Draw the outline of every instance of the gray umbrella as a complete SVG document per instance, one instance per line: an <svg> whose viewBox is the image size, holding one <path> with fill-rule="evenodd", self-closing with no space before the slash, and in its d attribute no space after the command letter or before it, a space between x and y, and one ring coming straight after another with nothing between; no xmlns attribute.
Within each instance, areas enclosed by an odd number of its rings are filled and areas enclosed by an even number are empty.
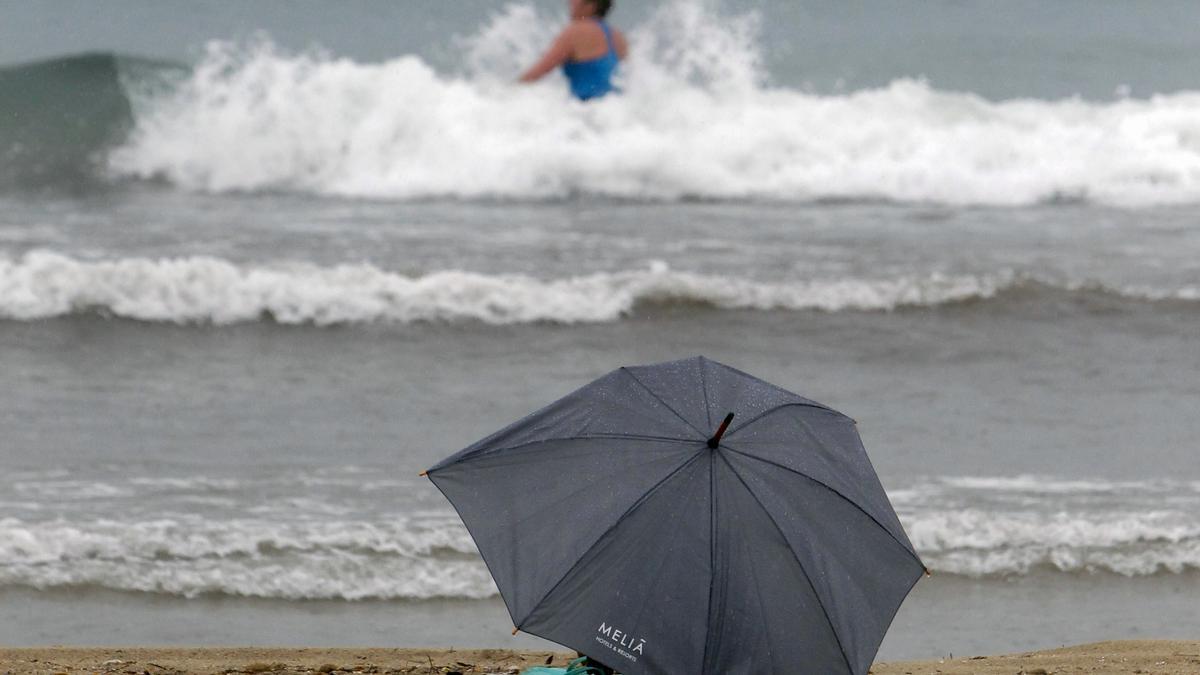
<svg viewBox="0 0 1200 675"><path fill-rule="evenodd" d="M867 673L892 618L924 569L894 512L866 454L852 418L719 363L698 357L660 364L618 369L437 464L426 473L458 511L478 546L517 629L566 645L628 674L723 675L781 673Z"/></svg>

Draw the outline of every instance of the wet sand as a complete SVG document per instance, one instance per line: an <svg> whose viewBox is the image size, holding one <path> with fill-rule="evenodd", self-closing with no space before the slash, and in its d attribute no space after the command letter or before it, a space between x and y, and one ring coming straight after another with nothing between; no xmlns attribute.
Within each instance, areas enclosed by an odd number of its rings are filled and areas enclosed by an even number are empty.
<svg viewBox="0 0 1200 675"><path fill-rule="evenodd" d="M299 673L332 672L443 674L513 673L549 661L561 667L572 654L543 651L382 649L324 648L135 648L38 647L10 649L0 648L0 673L24 674L92 672L134 675L178 673ZM1059 673L1162 673L1177 674L1200 673L1200 641L1159 641L1141 640L1105 642L1044 651L994 656L959 656L935 660L877 663L870 671L876 675L915 675L930 674L1033 675Z"/></svg>

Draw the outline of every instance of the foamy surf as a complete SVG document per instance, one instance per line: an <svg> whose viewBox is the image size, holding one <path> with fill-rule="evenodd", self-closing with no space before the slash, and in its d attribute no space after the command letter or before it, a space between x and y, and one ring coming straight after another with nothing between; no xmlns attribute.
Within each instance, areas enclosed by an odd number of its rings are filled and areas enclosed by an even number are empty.
<svg viewBox="0 0 1200 675"><path fill-rule="evenodd" d="M0 260L0 317L27 321L89 311L143 321L227 324L258 320L265 315L280 323L324 325L384 321L397 322L473 320L491 324L611 322L631 313L640 302L696 302L727 309L887 310L910 305L931 305L992 295L1004 280L938 276L875 280L853 279L776 284L673 270L659 261L644 269L544 280L517 274L491 275L450 269L412 277L361 264L320 267L303 263L243 267L222 259L198 257L159 260L135 258L107 261L83 261L43 250L12 260Z"/></svg>
<svg viewBox="0 0 1200 675"><path fill-rule="evenodd" d="M320 325L471 321L497 325L537 323L577 324L613 322L634 314L640 306L686 302L721 310L791 311L887 311L987 300L1017 288L1042 286L1059 290L1104 293L1131 300L1192 302L1200 298L1197 287L1113 289L1087 280L1061 282L1003 271L988 275L915 274L890 278L836 278L767 282L746 278L676 270L659 260L643 268L547 279L518 274L489 274L459 270L441 270L413 277L361 263L322 267L308 263L238 264L216 257L146 258L88 261L49 251L33 251L15 259L0 258L0 318L26 321L90 313L148 322L232 324L268 319L283 325Z"/></svg>
<svg viewBox="0 0 1200 675"><path fill-rule="evenodd" d="M337 521L291 523L250 519L212 521L177 514L144 521L99 519L88 521L26 523L13 518L0 519L0 586L22 586L40 589L83 586L194 597L209 594L285 599L377 599L484 598L494 596L496 588L462 527L410 525L401 515L387 522Z"/></svg>
<svg viewBox="0 0 1200 675"><path fill-rule="evenodd" d="M88 587L183 596L222 595L272 599L417 600L440 598L482 599L496 596L496 589L469 536L453 513L441 508L400 513L372 509L402 484L356 466L330 471L298 471L254 477L204 476L107 477L99 481L58 475L26 475L13 485L13 495L30 504L5 503L12 516L0 519L0 585L37 588ZM892 490L889 494L916 549L934 572L972 578L1018 577L1035 573L1112 574L1134 577L1189 574L1200 571L1200 493L1194 483L1168 480L1134 481L1070 480L1048 477L937 477ZM52 516L36 505L51 495L73 495L70 510ZM307 486L308 497L294 497L296 486Z"/></svg>
<svg viewBox="0 0 1200 675"><path fill-rule="evenodd" d="M975 578L1021 576L1040 569L1072 573L1112 573L1130 576L1185 573L1200 570L1200 495L1194 483L1170 480L1097 480L1026 475L1022 476L960 476L931 479L892 493L891 498L913 543L929 566L943 572Z"/></svg>
<svg viewBox="0 0 1200 675"><path fill-rule="evenodd" d="M561 81L521 88L510 83L560 21L523 5L509 5L463 44L463 62L456 72L441 72L415 55L367 64L320 53L289 54L264 39L248 44L213 43L187 79L167 95L135 96L135 131L107 160L115 176L164 179L185 189L212 192L286 191L329 196L393 199L457 198L556 199L579 194L658 200L693 198L803 201L833 199L1012 206L1061 201L1085 201L1133 207L1200 201L1200 92L1098 102L1075 99L990 101L969 92L939 91L920 79L899 79L882 88L826 95L773 86L762 68L754 16L726 18L699 3L671 2L630 31L635 51L626 69L625 94L590 106L569 100Z"/></svg>

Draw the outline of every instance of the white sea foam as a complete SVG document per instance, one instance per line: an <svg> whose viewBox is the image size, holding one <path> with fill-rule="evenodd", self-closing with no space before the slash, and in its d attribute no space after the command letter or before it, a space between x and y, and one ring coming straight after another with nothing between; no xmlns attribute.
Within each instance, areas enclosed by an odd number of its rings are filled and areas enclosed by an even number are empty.
<svg viewBox="0 0 1200 675"><path fill-rule="evenodd" d="M11 490L19 495L38 498L54 498L62 500L88 500L100 498L114 498L131 496L133 492L126 488L102 482L92 481L66 480L15 481L11 485Z"/></svg>
<svg viewBox="0 0 1200 675"><path fill-rule="evenodd" d="M1026 475L1009 477L944 477L892 492L890 496L915 547L933 570L973 577L1022 575L1039 568L1068 572L1106 572L1135 576L1200 570L1200 499L1186 482L1167 480L1078 480Z"/></svg>
<svg viewBox="0 0 1200 675"><path fill-rule="evenodd" d="M34 251L14 260L0 259L0 318L31 320L92 311L143 321L232 323L259 320L264 314L283 324L311 323L320 325L380 321L400 322L473 320L496 324L540 322L576 323L613 321L632 312L638 303L683 301L703 303L724 309L793 310L889 310L906 306L927 306L991 296L1011 282L1011 274L992 278L936 275L890 279L843 279L772 283L675 271L660 262L643 269L546 280L520 275L490 275L449 269L413 278L364 264L320 267L309 264L239 266L221 259L201 257L158 259L131 258L112 261L83 261L47 251Z"/></svg>
<svg viewBox="0 0 1200 675"><path fill-rule="evenodd" d="M14 518L0 519L0 584L45 588L81 585L193 597L209 593L281 599L384 599L487 598L497 591L462 525L439 519L437 526L418 528L374 522L336 520L293 523L246 519L212 522L175 517L146 521L24 522ZM902 520L923 561L935 572L973 577L1020 576L1040 568L1067 573L1112 573L1130 576L1177 574L1200 570L1200 524L1176 512L1162 511L1133 514L998 514L987 510L967 509L954 512L908 513Z"/></svg>
<svg viewBox="0 0 1200 675"><path fill-rule="evenodd" d="M208 593L282 599L422 599L438 597L479 598L494 596L496 589L462 526L430 528L412 525L401 519L387 523L340 521L286 523L246 519L212 522L196 518L166 518L148 521L101 520L78 522L55 521L32 523L0 518L0 584L45 588L86 585L122 590L164 593L192 597Z"/></svg>
<svg viewBox="0 0 1200 675"><path fill-rule="evenodd" d="M208 594L287 599L369 599L488 598L498 592L465 529L449 509L412 508L402 513L377 514L366 507L378 499L335 481L313 486L315 499L289 503L272 488L294 484L295 475L270 479L160 476L109 480L105 484L136 495L114 504L111 490L89 491L86 504L73 511L56 508L49 520L41 508L8 510L9 514L26 511L22 517L0 517L0 586L47 588L85 586L193 597ZM1021 477L952 477L932 479L889 492L916 550L934 572L978 578L1015 577L1041 570L1052 573L1157 576L1200 572L1200 498L1191 482L1164 480L1133 481L1075 480L1025 476ZM218 490L237 502L205 516L178 510L194 491ZM150 501L159 505L138 511L130 505Z"/></svg>
<svg viewBox="0 0 1200 675"><path fill-rule="evenodd" d="M408 276L361 263L322 267L307 263L240 265L214 257L150 258L86 261L42 249L14 259L0 257L0 319L33 320L90 312L152 322L233 324L269 318L277 323L326 325L372 322L432 322L477 321L492 324L613 322L634 312L639 305L677 302L698 303L721 309L804 311L887 311L909 307L929 307L992 298L1007 290L1032 282L1069 291L1082 290L1105 292L1130 299L1195 301L1196 289L1115 289L1084 281L1060 282L1031 278L1008 271L987 275L950 275L935 273L887 278L838 278L772 282L675 270L658 260L641 269L548 279L516 274L493 275L459 270L436 271L420 276Z"/></svg>
<svg viewBox="0 0 1200 675"><path fill-rule="evenodd" d="M1027 492L1047 494L1064 493L1072 494L1099 493L1105 494L1120 491L1159 492L1177 489L1177 484L1167 480L1159 481L1131 480L1125 481L1101 480L1069 480L1049 478L1033 475L1021 475L1012 477L948 477L940 480L942 485L978 491L989 491L1019 493Z"/></svg>
<svg viewBox="0 0 1200 675"><path fill-rule="evenodd" d="M1109 572L1132 576L1151 575L1163 572L1182 573L1188 570L1200 570L1200 522L1179 511L1165 510L1127 514L1107 512L1000 512L978 509L964 509L957 512L910 513L903 521L911 540L929 567L937 571L974 577L1022 575L1039 566L1065 572Z"/></svg>
<svg viewBox="0 0 1200 675"><path fill-rule="evenodd" d="M571 101L557 75L533 88L511 84L519 69L531 62L559 20L524 5L510 5L464 43L461 73L440 72L414 55L371 64L320 54L287 54L264 39L248 45L213 44L188 80L171 96L138 103L135 132L110 158L111 170L121 176L160 177L185 188L213 192L279 190L339 196L402 199L435 197L546 199L581 193L670 200L688 196L796 200L863 198L956 204L1018 205L1059 200L1086 200L1129 206L1188 203L1200 200L1200 92L1098 102L1074 99L989 101L970 93L939 91L920 80L902 79L877 89L826 96L772 86L762 72L754 17L722 17L702 3L677 1L630 30L634 53L626 68L625 95L586 105Z"/></svg>

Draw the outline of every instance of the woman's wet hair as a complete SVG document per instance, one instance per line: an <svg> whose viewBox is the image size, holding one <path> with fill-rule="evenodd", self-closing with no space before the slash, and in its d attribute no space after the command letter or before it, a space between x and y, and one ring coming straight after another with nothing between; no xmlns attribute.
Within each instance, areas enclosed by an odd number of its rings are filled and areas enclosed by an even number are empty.
<svg viewBox="0 0 1200 675"><path fill-rule="evenodd" d="M596 16L604 18L611 9L612 7L612 0L587 0L592 4L595 9Z"/></svg>

